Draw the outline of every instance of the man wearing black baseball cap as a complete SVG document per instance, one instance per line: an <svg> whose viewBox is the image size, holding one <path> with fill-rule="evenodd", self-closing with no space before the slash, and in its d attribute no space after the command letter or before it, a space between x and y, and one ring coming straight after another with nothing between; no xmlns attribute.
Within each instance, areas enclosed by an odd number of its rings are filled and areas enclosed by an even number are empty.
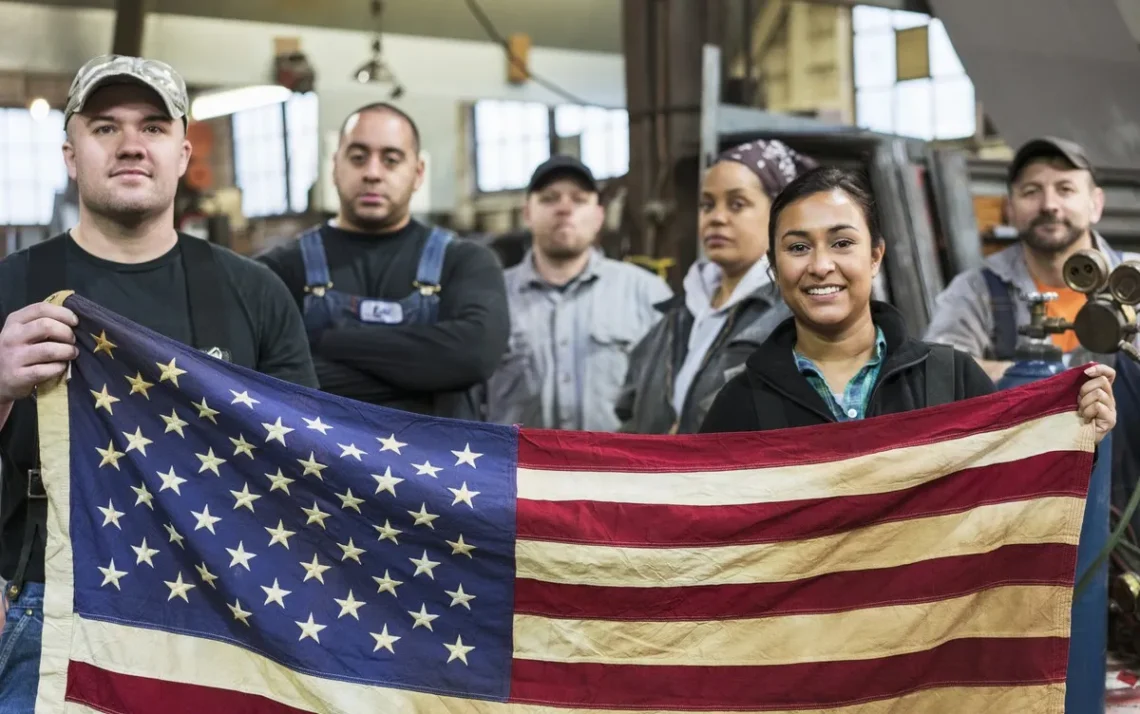
<svg viewBox="0 0 1140 714"><path fill-rule="evenodd" d="M1094 248L1105 254L1111 269L1125 259L1136 259L1113 250L1093 228L1104 210L1104 192L1096 183L1093 167L1081 145L1060 137L1039 137L1021 145L1010 164L1008 174L1009 200L1009 220L1019 233L1019 243L986 258L983 268L958 274L940 296L925 339L952 345L973 355L996 382L1014 360L1019 325L1028 324L1030 317L1025 295L1035 292L1054 292L1059 299L1047 305L1048 315L1073 320L1085 302L1085 295L1067 288L1061 275L1064 262L1078 250ZM1071 331L1052 338L1074 367L1089 358Z"/></svg>
<svg viewBox="0 0 1140 714"><path fill-rule="evenodd" d="M489 385L488 416L492 422L547 428L614 432L620 425L613 410L626 374L630 350L661 316L654 306L673 294L665 282L648 271L628 263L606 258L594 245L605 221L596 179L587 165L572 156L556 155L536 168L528 185L523 217L533 235L533 244L521 263L505 271L512 326L508 351Z"/></svg>

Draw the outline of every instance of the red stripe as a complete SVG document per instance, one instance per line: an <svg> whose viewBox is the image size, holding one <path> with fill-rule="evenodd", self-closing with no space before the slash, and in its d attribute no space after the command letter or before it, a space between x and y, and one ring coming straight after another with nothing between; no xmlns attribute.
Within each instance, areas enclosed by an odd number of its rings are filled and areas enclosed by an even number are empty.
<svg viewBox="0 0 1140 714"><path fill-rule="evenodd" d="M837 706L894 697L921 690L943 686L1024 685L1060 682L1065 680L1068 640L1064 638L1032 638L1024 639L975 639L954 641L932 650L882 659L759 667L720 667L634 666L551 663L516 659L513 663L511 700L515 702L639 709L691 707L700 710L766 710Z"/></svg>
<svg viewBox="0 0 1140 714"><path fill-rule="evenodd" d="M307 710L296 709L258 695L111 672L85 663L71 661L69 665L66 699L111 714L203 714L207 713L246 714L312 714Z"/></svg>
<svg viewBox="0 0 1140 714"><path fill-rule="evenodd" d="M590 501L552 501L518 500L517 532L520 539L641 547L648 546L691 546L774 542L824 536L878 523L967 511L978 506L1055 495L1085 497L1093 454L1077 451L1042 454L1012 462L964 470L929 483L903 490L880 494L730 506L690 506L613 503Z"/></svg>
<svg viewBox="0 0 1140 714"><path fill-rule="evenodd" d="M914 446L1004 428L1052 413L1076 410L1078 388L1089 378L1078 368L1054 377L964 402L864 420L770 432L742 434L647 436L520 429L518 459L520 466L548 470L666 472L706 470L716 471L832 461L903 446Z"/></svg>
<svg viewBox="0 0 1140 714"><path fill-rule="evenodd" d="M555 584L526 579L516 580L515 595L517 613L559 618L622 620L706 620L833 612L887 605L926 602L960 596L1002 585L1073 585L1077 547L1060 544L1038 545L1008 545L986 554L935 559L895 568L830 574L805 580L784 583L656 588L626 588Z"/></svg>

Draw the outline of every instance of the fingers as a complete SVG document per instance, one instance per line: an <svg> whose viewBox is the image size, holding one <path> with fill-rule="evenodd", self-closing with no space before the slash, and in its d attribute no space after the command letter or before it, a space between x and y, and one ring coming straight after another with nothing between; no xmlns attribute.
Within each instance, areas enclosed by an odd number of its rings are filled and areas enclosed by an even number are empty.
<svg viewBox="0 0 1140 714"><path fill-rule="evenodd" d="M70 309L44 302L37 302L12 313L7 320L7 324L26 324L41 319L51 319L73 328L78 325L78 317Z"/></svg>
<svg viewBox="0 0 1140 714"><path fill-rule="evenodd" d="M72 327L54 318L48 317L42 317L24 324L19 330L18 337L24 344L29 344L48 341L69 344L75 344L75 335Z"/></svg>
<svg viewBox="0 0 1140 714"><path fill-rule="evenodd" d="M1103 377L1107 379L1110 384L1115 380L1116 372L1113 368L1106 365L1094 363L1085 369L1085 374L1091 377Z"/></svg>
<svg viewBox="0 0 1140 714"><path fill-rule="evenodd" d="M57 362L65 363L78 357L78 349L73 345L56 342L42 342L24 347L21 362L27 366Z"/></svg>
<svg viewBox="0 0 1140 714"><path fill-rule="evenodd" d="M1107 392L1111 392L1111 383L1107 377L1099 376L1089 380L1082 384L1078 393L1082 397L1098 389Z"/></svg>
<svg viewBox="0 0 1140 714"><path fill-rule="evenodd" d="M69 362L49 362L32 365L25 368L20 376L26 383L33 385L39 384L47 380L57 378L66 372Z"/></svg>

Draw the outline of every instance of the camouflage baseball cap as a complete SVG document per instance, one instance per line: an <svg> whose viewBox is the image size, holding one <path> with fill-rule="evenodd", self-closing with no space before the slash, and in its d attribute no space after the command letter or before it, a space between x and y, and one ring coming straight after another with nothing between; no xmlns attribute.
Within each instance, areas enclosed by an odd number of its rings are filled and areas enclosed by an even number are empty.
<svg viewBox="0 0 1140 714"><path fill-rule="evenodd" d="M89 60L77 73L70 88L65 113L65 125L74 114L80 112L96 89L110 84L131 83L141 84L155 91L162 100L170 116L175 119L181 118L185 123L189 105L188 93L183 78L168 64L155 60L119 55L103 55Z"/></svg>

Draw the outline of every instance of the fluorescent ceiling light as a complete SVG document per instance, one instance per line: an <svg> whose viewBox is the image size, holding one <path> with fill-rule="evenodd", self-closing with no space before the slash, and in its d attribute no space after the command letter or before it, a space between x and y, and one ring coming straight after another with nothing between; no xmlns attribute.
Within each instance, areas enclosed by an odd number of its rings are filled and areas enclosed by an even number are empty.
<svg viewBox="0 0 1140 714"><path fill-rule="evenodd" d="M279 85L258 85L204 94L194 99L191 108L191 117L198 121L228 115L240 111L284 102L293 94L289 88Z"/></svg>

